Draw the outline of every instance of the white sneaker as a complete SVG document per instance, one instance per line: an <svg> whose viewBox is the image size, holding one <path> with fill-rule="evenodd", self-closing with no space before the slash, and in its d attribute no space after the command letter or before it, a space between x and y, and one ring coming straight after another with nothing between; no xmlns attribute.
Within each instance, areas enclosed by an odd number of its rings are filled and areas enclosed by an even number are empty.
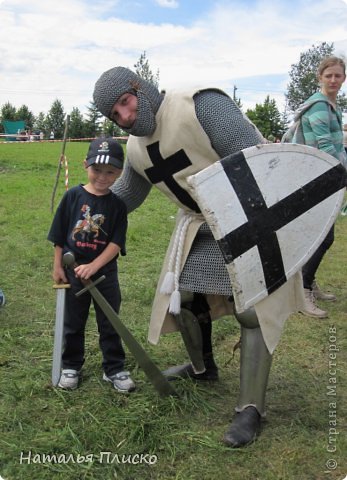
<svg viewBox="0 0 347 480"><path fill-rule="evenodd" d="M107 376L104 372L103 376L103 380L113 383L114 388L119 391L125 393L131 392L135 390L136 387L134 382L133 381L130 376L130 372L124 371L116 373L110 376Z"/></svg>
<svg viewBox="0 0 347 480"><path fill-rule="evenodd" d="M320 288L316 281L314 281L312 285L312 289L314 296L317 300L328 301L332 301L330 302L336 301L336 297L334 294L330 293L323 292Z"/></svg>
<svg viewBox="0 0 347 480"><path fill-rule="evenodd" d="M60 388L65 389L69 389L73 390L77 388L78 386L79 381L80 377L80 371L79 371L72 369L63 369L61 375L58 385Z"/></svg>
<svg viewBox="0 0 347 480"><path fill-rule="evenodd" d="M300 312L305 315L310 317L319 318L323 319L328 317L328 313L325 311L316 306L315 302L315 298L312 290L308 289L304 289L305 301L305 309Z"/></svg>

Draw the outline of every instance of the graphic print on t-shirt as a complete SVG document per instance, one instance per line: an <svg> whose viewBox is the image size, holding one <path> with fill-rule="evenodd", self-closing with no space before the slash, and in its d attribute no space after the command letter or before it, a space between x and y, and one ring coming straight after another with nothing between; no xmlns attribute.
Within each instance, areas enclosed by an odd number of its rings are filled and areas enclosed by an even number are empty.
<svg viewBox="0 0 347 480"><path fill-rule="evenodd" d="M86 204L84 204L81 209L84 218L77 221L71 235L72 239L76 241L77 238L84 242L87 241L89 242L97 238L100 230L107 236L107 232L104 231L101 226L105 220L105 216L102 214L95 214L91 215L90 211L90 207Z"/></svg>

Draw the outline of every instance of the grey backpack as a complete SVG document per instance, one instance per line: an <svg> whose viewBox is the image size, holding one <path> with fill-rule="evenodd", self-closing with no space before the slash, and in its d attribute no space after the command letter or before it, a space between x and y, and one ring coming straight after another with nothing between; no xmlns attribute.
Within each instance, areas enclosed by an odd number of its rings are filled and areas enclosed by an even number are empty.
<svg viewBox="0 0 347 480"><path fill-rule="evenodd" d="M317 99L308 103L304 103L295 113L294 122L290 126L281 139L281 143L293 143L293 139L295 138L295 143L300 144L305 144L305 141L303 133L301 120L304 113L312 107L315 103L320 102L324 102L331 106L335 111L334 105L330 102L323 99Z"/></svg>

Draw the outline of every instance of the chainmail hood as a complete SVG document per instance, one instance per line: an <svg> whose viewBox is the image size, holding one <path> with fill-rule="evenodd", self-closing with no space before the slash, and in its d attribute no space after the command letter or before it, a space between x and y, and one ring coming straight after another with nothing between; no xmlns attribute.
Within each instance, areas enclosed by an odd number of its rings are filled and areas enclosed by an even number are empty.
<svg viewBox="0 0 347 480"><path fill-rule="evenodd" d="M138 99L138 107L137 118L134 124L129 128L120 127L125 131L135 136L147 136L152 134L156 127L155 117L163 98L158 89L151 83L145 80L127 68L119 66L105 71L96 82L93 96L96 106L103 115L112 120L111 115L112 108L116 102L123 94L128 93L136 95Z"/></svg>

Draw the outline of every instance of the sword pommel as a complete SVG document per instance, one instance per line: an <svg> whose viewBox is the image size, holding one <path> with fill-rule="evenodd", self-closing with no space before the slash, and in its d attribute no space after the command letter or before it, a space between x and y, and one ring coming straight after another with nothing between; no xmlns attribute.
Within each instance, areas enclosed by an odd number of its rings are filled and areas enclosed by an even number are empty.
<svg viewBox="0 0 347 480"><path fill-rule="evenodd" d="M68 267L70 268L74 266L75 264L75 258L73 253L71 252L66 252L63 256L63 264Z"/></svg>

